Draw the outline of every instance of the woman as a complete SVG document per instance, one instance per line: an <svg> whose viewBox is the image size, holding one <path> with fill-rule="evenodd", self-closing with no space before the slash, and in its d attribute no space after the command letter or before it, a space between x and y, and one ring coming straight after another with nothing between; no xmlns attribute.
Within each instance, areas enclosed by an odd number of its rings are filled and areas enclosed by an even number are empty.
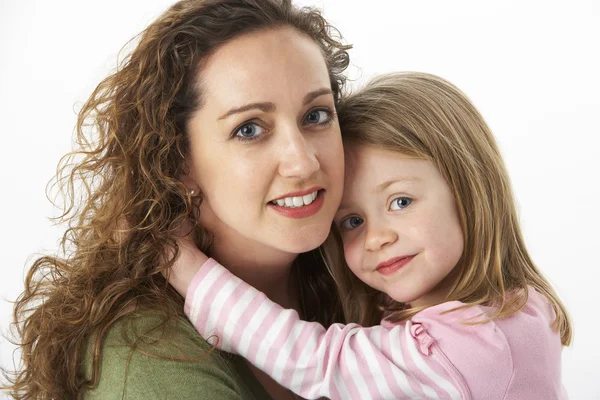
<svg viewBox="0 0 600 400"><path fill-rule="evenodd" d="M80 113L77 126L79 149L63 160L59 182L64 183L69 206L63 216L70 226L63 238L64 257L43 257L35 261L27 277L25 291L14 308L22 341L23 367L12 379L11 394L18 399L43 398L130 398L225 399L294 398L290 393L240 359L213 350L195 332L182 313L183 299L167 284L169 270L178 254L177 233L191 220L197 246L283 306L295 308L303 317L328 325L343 318L334 285L315 249L325 240L342 193L343 153L335 109L344 81L343 72L348 63L347 49L333 36L335 32L316 11L294 8L288 0L185 0L174 5L143 32L136 48L116 72L100 83ZM90 138L83 129L91 124L96 132ZM74 189L85 188L82 203Z"/></svg>

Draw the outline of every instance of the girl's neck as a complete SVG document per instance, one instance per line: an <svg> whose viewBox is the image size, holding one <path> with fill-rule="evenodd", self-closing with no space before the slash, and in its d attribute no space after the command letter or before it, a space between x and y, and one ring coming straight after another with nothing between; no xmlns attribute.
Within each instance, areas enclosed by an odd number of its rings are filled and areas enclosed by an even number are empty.
<svg viewBox="0 0 600 400"><path fill-rule="evenodd" d="M410 307L430 307L448 301L448 296L458 277L460 270L456 267L430 291L420 298L410 302Z"/></svg>

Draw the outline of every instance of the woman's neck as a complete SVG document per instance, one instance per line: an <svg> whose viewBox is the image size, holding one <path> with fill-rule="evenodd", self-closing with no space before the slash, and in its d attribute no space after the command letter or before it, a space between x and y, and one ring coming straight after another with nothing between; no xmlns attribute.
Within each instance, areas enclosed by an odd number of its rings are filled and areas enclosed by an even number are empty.
<svg viewBox="0 0 600 400"><path fill-rule="evenodd" d="M292 273L292 264L297 255L288 253L258 245L250 246L246 244L241 245L231 240L226 241L216 238L210 255L235 275L257 289L266 294L269 299L285 308L299 309L299 299L298 284L296 278Z"/></svg>
<svg viewBox="0 0 600 400"><path fill-rule="evenodd" d="M262 292L272 301L287 309L294 309L301 314L300 290L296 277L292 272L292 266L297 254L287 253L259 244L230 231L229 234L214 235L211 256L224 266L235 275ZM247 362L250 369L261 384L272 398L290 400L296 398L290 391L280 385L265 373Z"/></svg>

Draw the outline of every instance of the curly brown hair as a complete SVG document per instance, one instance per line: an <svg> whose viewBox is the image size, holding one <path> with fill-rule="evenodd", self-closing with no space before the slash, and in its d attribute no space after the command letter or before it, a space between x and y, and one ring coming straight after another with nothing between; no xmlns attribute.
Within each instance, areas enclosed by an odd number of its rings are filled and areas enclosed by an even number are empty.
<svg viewBox="0 0 600 400"><path fill-rule="evenodd" d="M343 73L349 63L347 51L350 47L342 44L339 33L315 9L294 7L289 0L184 0L173 5L139 35L136 47L118 66L115 72L98 85L79 113L76 128L77 149L60 159L55 182L65 198L64 212L58 219L69 226L61 240L61 254L37 258L27 274L24 291L15 304L14 317L23 364L18 372L6 372L10 394L18 399L54 399L77 398L98 383L102 340L116 320L151 308L161 312L163 324L182 315L183 299L169 285L165 276L178 254L176 231L185 218L192 218L196 207L179 178L184 172L184 157L188 152L186 125L192 113L206 101L197 85L200 62L218 47L240 35L280 26L290 26L314 39L321 49L330 73L331 86L337 103L345 81ZM342 314L334 285L317 251L300 255L296 264L302 264L301 284L308 300L306 318L326 324L341 320ZM194 234L199 248L210 253L208 235L196 224ZM91 378L85 377L81 365L89 345L93 354Z"/></svg>

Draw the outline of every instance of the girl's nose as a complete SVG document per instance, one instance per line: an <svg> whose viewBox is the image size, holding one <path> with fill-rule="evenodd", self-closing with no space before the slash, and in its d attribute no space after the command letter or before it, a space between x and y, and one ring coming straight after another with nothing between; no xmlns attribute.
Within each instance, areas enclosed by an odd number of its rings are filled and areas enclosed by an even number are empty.
<svg viewBox="0 0 600 400"><path fill-rule="evenodd" d="M368 228L365 240L365 249L372 252L377 251L383 248L388 245L392 244L398 240L398 235L394 230L383 227L372 227Z"/></svg>

